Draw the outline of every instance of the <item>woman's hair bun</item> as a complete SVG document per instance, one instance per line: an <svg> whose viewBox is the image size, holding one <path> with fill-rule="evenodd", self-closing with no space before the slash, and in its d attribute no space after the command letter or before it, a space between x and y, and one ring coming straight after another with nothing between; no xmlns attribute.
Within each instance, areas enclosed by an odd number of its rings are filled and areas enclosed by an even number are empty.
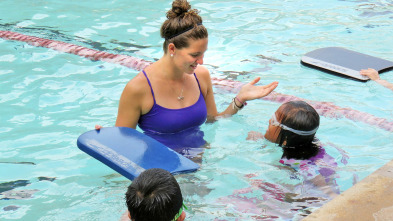
<svg viewBox="0 0 393 221"><path fill-rule="evenodd" d="M172 19L177 17L179 16L183 17L185 13L186 13L191 9L191 5L186 1L188 0L174 0L172 4L172 9L170 9L167 13L167 17L168 19Z"/></svg>

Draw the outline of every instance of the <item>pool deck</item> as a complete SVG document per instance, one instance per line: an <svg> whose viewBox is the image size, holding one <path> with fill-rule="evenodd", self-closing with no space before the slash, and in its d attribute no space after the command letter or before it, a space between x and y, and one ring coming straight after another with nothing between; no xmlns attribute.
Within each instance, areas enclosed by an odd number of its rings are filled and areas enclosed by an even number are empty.
<svg viewBox="0 0 393 221"><path fill-rule="evenodd" d="M350 221L375 220L382 221L393 220L393 160L374 172L323 206L302 220L303 221L312 221L316 220L321 221L327 220L332 221Z"/></svg>

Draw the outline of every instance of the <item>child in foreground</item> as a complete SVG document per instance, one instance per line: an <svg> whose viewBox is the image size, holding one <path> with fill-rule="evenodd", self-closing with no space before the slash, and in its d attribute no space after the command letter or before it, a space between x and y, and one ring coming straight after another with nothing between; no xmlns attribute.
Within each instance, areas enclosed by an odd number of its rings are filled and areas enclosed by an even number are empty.
<svg viewBox="0 0 393 221"><path fill-rule="evenodd" d="M185 219L186 215L182 208L186 208L183 203L182 193L181 192L180 187L173 175L167 171L162 169L155 168L146 170L139 175L129 186L126 195L126 204L128 208L128 217L133 221L182 221Z"/></svg>

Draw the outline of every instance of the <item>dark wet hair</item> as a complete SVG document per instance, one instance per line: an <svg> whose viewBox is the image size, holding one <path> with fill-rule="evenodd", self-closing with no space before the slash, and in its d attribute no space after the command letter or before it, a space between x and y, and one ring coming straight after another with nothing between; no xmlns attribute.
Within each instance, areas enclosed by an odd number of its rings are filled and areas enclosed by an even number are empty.
<svg viewBox="0 0 393 221"><path fill-rule="evenodd" d="M166 170L154 168L146 170L139 175L129 186L126 195L126 204L130 213L132 220L139 221L149 221L153 220L158 221L171 221L176 216L183 204L183 200L180 187L173 175Z"/></svg>
<svg viewBox="0 0 393 221"><path fill-rule="evenodd" d="M202 18L198 15L199 11L195 9L191 9L191 5L185 0L174 0L172 4L172 8L166 13L167 20L162 24L160 32L161 33L161 37L165 39L163 46L164 52L167 53L167 48L170 43L172 43L179 49L190 46L188 40L191 39L195 40L207 38L208 34L207 30L202 24Z"/></svg>
<svg viewBox="0 0 393 221"><path fill-rule="evenodd" d="M319 115L313 107L303 101L293 101L282 104L276 113L278 121L282 124L293 129L297 130L306 131L310 131L318 127L320 122L320 118ZM277 139L278 143L283 149L283 153L282 158L292 159L308 159L312 157L317 155L319 151L319 146L316 144L317 140L315 137L315 133L311 135L304 136L296 134L288 130L281 128Z"/></svg>

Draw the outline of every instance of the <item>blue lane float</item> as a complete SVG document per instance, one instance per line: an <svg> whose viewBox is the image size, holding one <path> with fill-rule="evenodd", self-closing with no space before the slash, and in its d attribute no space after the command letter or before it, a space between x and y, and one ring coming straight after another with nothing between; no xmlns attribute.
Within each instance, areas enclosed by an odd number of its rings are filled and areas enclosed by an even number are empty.
<svg viewBox="0 0 393 221"><path fill-rule="evenodd" d="M199 168L199 165L146 135L134 129L125 127L106 127L99 130L95 130L89 131L80 135L77 141L77 146L83 151L111 168L127 178L132 180L145 170L152 168L162 168L174 174L194 172Z"/></svg>
<svg viewBox="0 0 393 221"><path fill-rule="evenodd" d="M332 73L338 74L342 76L350 77L358 80L365 81L370 79L366 76L360 75L360 70L365 69L372 68L380 72L389 70L393 68L393 62L391 61L375 57L340 47L327 47L314 50L305 54L301 59L301 64L308 66Z"/></svg>

